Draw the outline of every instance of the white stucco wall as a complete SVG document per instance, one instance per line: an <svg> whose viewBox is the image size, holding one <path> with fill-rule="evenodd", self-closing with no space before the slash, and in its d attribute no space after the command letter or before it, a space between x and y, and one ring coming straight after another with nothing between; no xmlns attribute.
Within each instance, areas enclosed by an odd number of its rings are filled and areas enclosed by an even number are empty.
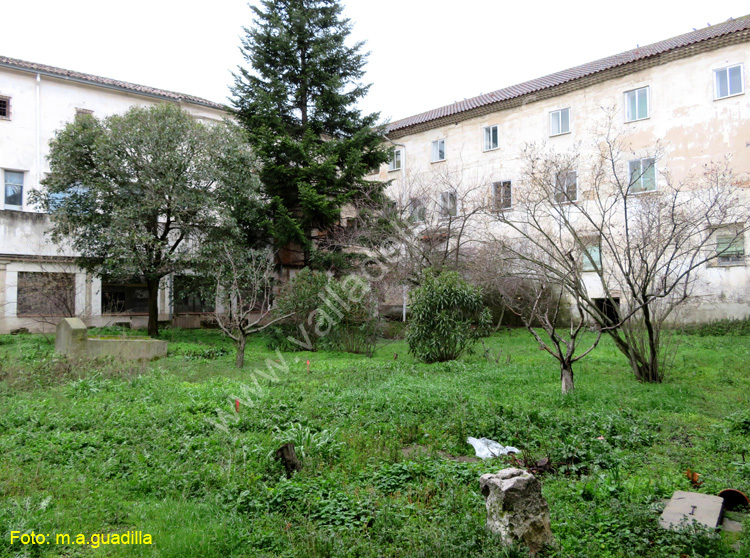
<svg viewBox="0 0 750 558"><path fill-rule="evenodd" d="M525 145L533 143L559 153L578 149L583 157L578 176L579 199L583 199L592 177L587 176L585 160L594 154L594 145L611 110L615 129L629 147L623 154L622 164L627 168L627 160L650 156L659 148L663 153L656 165L658 187L664 187L668 176L674 184L687 180L690 174L700 174L704 164L729 159L741 186L750 186L750 94L747 74L750 63L750 43L742 43L667 63L552 98L536 101L532 98L522 106L477 117L392 139L404 146L402 170L388 171L385 164L374 178L392 181L388 191L394 199L408 201L426 182L435 185L431 195L434 202L444 188L437 177L446 173L461 177L459 189L478 187L485 199L492 199L492 182L511 181L516 187L522 173L521 151ZM703 269L695 288L695 304L686 310L681 318L687 321L699 321L724 317L736 318L750 316L750 275L746 264L735 266L709 266ZM736 64L743 64L744 94L716 100L714 90L714 70ZM625 122L625 92L649 86L649 118L634 122ZM550 137L549 112L565 108L571 109L571 132ZM499 148L483 152L483 127L499 126ZM431 162L432 141L445 140L446 160L441 162ZM591 280L593 297L599 287ZM746 253L750 254L750 242L745 238Z"/></svg>
<svg viewBox="0 0 750 558"><path fill-rule="evenodd" d="M38 261L40 257L68 257L75 256L68 248L52 244L45 234L49 224L47 216L39 213L27 202L30 191L39 187L40 181L49 170L47 159L48 146L56 131L75 118L77 109L92 111L96 118L126 112L132 105L149 106L165 102L175 103L203 122L221 121L227 114L222 110L190 102L170 100L73 80L0 67L0 97L10 97L11 113L9 120L0 118L0 235L0 334L19 327L27 327L32 330L49 329L48 325L38 320L16 316L18 272L35 272L74 271L75 278L76 313L85 318L89 325L105 325L114 321L131 320L137 327L145 324L145 317L101 316L101 281L68 264ZM23 208L5 209L4 170L24 172ZM166 280L159 298L160 319L170 318L171 298Z"/></svg>

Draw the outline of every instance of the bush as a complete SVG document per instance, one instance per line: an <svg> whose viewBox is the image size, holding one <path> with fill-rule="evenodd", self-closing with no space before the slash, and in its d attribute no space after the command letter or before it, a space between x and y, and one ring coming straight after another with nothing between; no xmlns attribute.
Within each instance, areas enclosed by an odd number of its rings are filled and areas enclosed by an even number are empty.
<svg viewBox="0 0 750 558"><path fill-rule="evenodd" d="M321 303L319 296L328 284L329 278L325 273L305 268L295 275L281 290L275 301L273 313L274 317L289 314L293 315L272 328L269 334L269 340L270 348L285 351L316 350L317 339L313 331L315 323L312 317ZM289 340L290 337L300 342L296 343ZM307 335L303 333L303 327Z"/></svg>
<svg viewBox="0 0 750 558"><path fill-rule="evenodd" d="M340 280L331 279L324 273L306 268L296 275L282 290L275 303L274 316L281 316L292 313L291 317L271 329L269 337L271 347L283 350L315 350L322 348L372 356L380 333L381 320L377 312L378 306L377 300L366 281L352 274Z"/></svg>
<svg viewBox="0 0 750 558"><path fill-rule="evenodd" d="M470 285L455 272L444 272L437 276L428 270L421 285L411 292L411 318L406 337L410 352L418 359L428 363L449 361L457 358L480 338L488 334L492 322L490 312L482 303L481 290Z"/></svg>
<svg viewBox="0 0 750 558"><path fill-rule="evenodd" d="M678 328L680 332L687 335L695 335L703 337L710 336L741 336L750 335L750 318L742 319L727 319L713 320L706 323L687 325Z"/></svg>
<svg viewBox="0 0 750 558"><path fill-rule="evenodd" d="M330 281L327 290L326 302L320 305L316 314L316 330L322 334L319 344L323 347L334 350L365 355L371 357L375 351L382 327L382 321L378 313L378 301L366 282L357 276L351 275L339 280Z"/></svg>

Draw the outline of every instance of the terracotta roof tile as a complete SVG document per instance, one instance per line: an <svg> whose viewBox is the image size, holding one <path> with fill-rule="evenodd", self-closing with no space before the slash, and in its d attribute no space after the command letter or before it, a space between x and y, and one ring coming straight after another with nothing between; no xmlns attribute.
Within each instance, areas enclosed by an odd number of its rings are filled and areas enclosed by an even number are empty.
<svg viewBox="0 0 750 558"><path fill-rule="evenodd" d="M187 102L221 110L227 110L227 106L194 96L122 81L36 63L0 56L0 67L7 67L24 71L37 72L58 77L62 79L70 79L98 85L120 89L146 95Z"/></svg>
<svg viewBox="0 0 750 558"><path fill-rule="evenodd" d="M750 29L750 15L735 19L731 19L724 23L708 27L621 53L508 87L484 94L399 120L391 123L387 127L388 133L431 121L443 117L462 113L472 109L511 99L560 85L586 76L701 42L737 32Z"/></svg>

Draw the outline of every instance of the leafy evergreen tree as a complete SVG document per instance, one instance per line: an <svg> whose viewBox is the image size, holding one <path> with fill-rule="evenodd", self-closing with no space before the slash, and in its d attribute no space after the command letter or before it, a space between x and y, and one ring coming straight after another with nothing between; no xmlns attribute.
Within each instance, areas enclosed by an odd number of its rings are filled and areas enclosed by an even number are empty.
<svg viewBox="0 0 750 558"><path fill-rule="evenodd" d="M50 145L49 163L51 172L31 199L52 217L51 239L59 243L66 242L79 254L78 263L106 280L144 280L148 291L148 335L158 337L158 296L160 283L165 276L196 267L195 245L222 222L221 213L227 211L244 215L246 220L253 218L250 209L258 196L252 196L255 165L241 128L230 124L205 125L196 121L191 114L171 104L161 104L151 107L132 107L124 114L99 119L89 115L80 116L57 132ZM239 200L231 207L228 200Z"/></svg>
<svg viewBox="0 0 750 558"><path fill-rule="evenodd" d="M342 206L366 195L382 193L382 185L370 183L363 177L388 158L382 145L381 131L376 125L379 114L363 115L355 103L368 92L369 86L360 84L367 55L361 51L364 43L346 44L351 28L350 20L341 17L342 7L337 0L261 0L260 5L251 7L256 17L254 27L247 29L242 45L245 57L252 69L240 68L235 80L233 101L241 122L246 128L255 154L261 162L260 178L266 195L270 201L270 232L279 247L299 246L304 252L304 262L308 265L313 248L312 237L314 230L324 231L337 222Z"/></svg>

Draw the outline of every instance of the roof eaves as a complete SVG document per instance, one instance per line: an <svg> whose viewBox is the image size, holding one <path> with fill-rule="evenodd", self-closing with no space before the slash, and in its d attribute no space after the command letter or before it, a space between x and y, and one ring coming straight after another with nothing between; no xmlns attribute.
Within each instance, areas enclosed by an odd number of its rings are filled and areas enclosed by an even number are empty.
<svg viewBox="0 0 750 558"><path fill-rule="evenodd" d="M227 106L195 96L175 92L89 74L21 60L0 56L0 66L19 71L33 73L64 80L90 85L123 91L149 97L186 102L224 111L229 111Z"/></svg>
<svg viewBox="0 0 750 558"><path fill-rule="evenodd" d="M705 28L624 52L515 85L471 98L405 118L389 124L386 129L386 133L399 132L399 137L405 134L406 129L433 121L452 116L454 120L461 120L461 114L494 104L507 101L553 88L605 71L621 67L638 61L660 56L674 50L693 47L698 44L734 33L750 29L750 15L728 21L723 24Z"/></svg>

